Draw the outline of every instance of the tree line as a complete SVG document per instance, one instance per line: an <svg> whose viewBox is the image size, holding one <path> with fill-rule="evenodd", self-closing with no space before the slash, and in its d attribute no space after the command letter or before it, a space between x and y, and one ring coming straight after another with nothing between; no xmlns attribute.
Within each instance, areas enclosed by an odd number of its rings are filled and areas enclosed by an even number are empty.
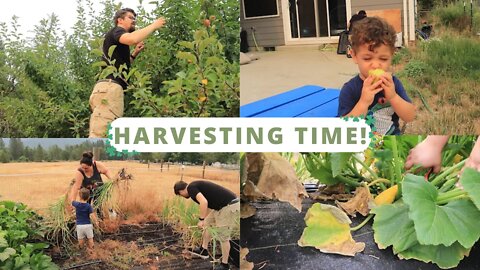
<svg viewBox="0 0 480 270"><path fill-rule="evenodd" d="M43 162L66 161L77 161L81 159L83 151L93 151L97 156L93 157L98 160L138 160L150 162L178 162L182 163L186 162L192 164L203 164L204 160L208 164L216 162L231 164L238 164L239 157L239 153L141 153L137 155L109 156L105 150L106 146L104 140L91 141L87 141L78 144L61 147L57 145L46 147L39 144L35 147L25 146L21 139L17 138L10 138L8 146L3 139L0 139L0 163L17 162Z"/></svg>

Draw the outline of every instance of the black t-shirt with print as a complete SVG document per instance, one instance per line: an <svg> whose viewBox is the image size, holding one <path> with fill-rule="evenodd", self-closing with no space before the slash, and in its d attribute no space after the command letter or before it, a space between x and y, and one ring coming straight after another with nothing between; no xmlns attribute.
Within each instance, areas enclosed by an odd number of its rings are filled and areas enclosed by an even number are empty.
<svg viewBox="0 0 480 270"><path fill-rule="evenodd" d="M113 52L111 60L115 60L115 67L118 69L121 65L126 64L127 69L126 71L128 74L128 70L131 66L130 61L130 49L128 45L123 44L119 42L120 36L128 32L124 28L117 26L106 33L105 38L103 45L103 52L105 57L108 57L108 53L109 49L113 44L117 46ZM121 85L126 90L127 84L123 78L115 78L112 74L108 76L109 79L113 79ZM108 63L104 57L104 60Z"/></svg>
<svg viewBox="0 0 480 270"><path fill-rule="evenodd" d="M205 197L208 202L208 208L216 210L219 210L227 205L236 198L235 194L229 190L221 186L211 182L198 180L200 181L193 181L187 186L187 190L189 195L191 199L197 203L199 203L196 198L196 195L200 192Z"/></svg>

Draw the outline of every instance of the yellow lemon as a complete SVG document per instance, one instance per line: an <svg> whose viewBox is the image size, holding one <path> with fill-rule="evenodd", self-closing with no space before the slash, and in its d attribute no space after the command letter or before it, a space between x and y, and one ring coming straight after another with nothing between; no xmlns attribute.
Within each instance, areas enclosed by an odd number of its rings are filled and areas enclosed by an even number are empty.
<svg viewBox="0 0 480 270"><path fill-rule="evenodd" d="M371 75L375 77L372 83L372 84L378 81L381 75L385 73L386 72L382 69L376 69L372 70L369 70L368 75L369 73L369 77Z"/></svg>

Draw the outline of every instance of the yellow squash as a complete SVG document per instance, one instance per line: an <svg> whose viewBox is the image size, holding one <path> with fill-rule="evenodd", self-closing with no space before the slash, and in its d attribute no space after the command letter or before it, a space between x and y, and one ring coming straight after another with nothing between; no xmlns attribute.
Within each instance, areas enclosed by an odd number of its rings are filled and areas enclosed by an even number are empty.
<svg viewBox="0 0 480 270"><path fill-rule="evenodd" d="M374 201L376 204L377 205L390 204L394 202L396 195L398 191L398 185L395 185L385 190L375 197Z"/></svg>

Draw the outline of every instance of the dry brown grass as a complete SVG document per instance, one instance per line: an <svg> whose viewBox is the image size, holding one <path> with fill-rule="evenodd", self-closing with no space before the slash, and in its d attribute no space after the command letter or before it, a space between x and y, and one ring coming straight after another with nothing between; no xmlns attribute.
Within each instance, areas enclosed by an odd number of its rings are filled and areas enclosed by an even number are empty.
<svg viewBox="0 0 480 270"><path fill-rule="evenodd" d="M126 243L114 240L105 240L104 242L98 243L90 254L81 256L74 258L69 262L74 263L83 263L86 257L91 260L99 259L109 265L113 266L117 269L131 269L131 265L141 265L145 266L154 263L154 261L151 257L159 252L156 247L149 246L140 248L133 242Z"/></svg>
<svg viewBox="0 0 480 270"><path fill-rule="evenodd" d="M475 93L476 86L475 82L469 81L465 81L455 82L450 79L445 79L442 83L438 85L436 94L432 94L429 96L425 96L429 105L433 112L433 114L426 110L419 98L414 98L414 103L417 107L417 115L414 122L408 124L405 134L444 134L467 135L480 133L480 96ZM451 89L461 89L455 91Z"/></svg>
<svg viewBox="0 0 480 270"><path fill-rule="evenodd" d="M0 165L0 200L9 200L26 203L31 208L42 211L49 205L53 203L68 190L69 185L79 164L75 162L51 162L29 163L9 163ZM143 164L132 161L107 161L103 163L110 169L116 172L122 168L126 168L128 173L133 175L134 179L130 184L128 193L120 203L122 210L132 213L157 213L161 211L162 201L174 198L173 186L176 181L180 180L182 172L181 167L171 165L168 170L165 165L161 172L159 164ZM205 179L210 180L229 189L238 195L240 191L238 170L224 170L206 166ZM202 175L202 166L185 166L183 180L187 182L200 179ZM102 176L105 181L107 178Z"/></svg>

